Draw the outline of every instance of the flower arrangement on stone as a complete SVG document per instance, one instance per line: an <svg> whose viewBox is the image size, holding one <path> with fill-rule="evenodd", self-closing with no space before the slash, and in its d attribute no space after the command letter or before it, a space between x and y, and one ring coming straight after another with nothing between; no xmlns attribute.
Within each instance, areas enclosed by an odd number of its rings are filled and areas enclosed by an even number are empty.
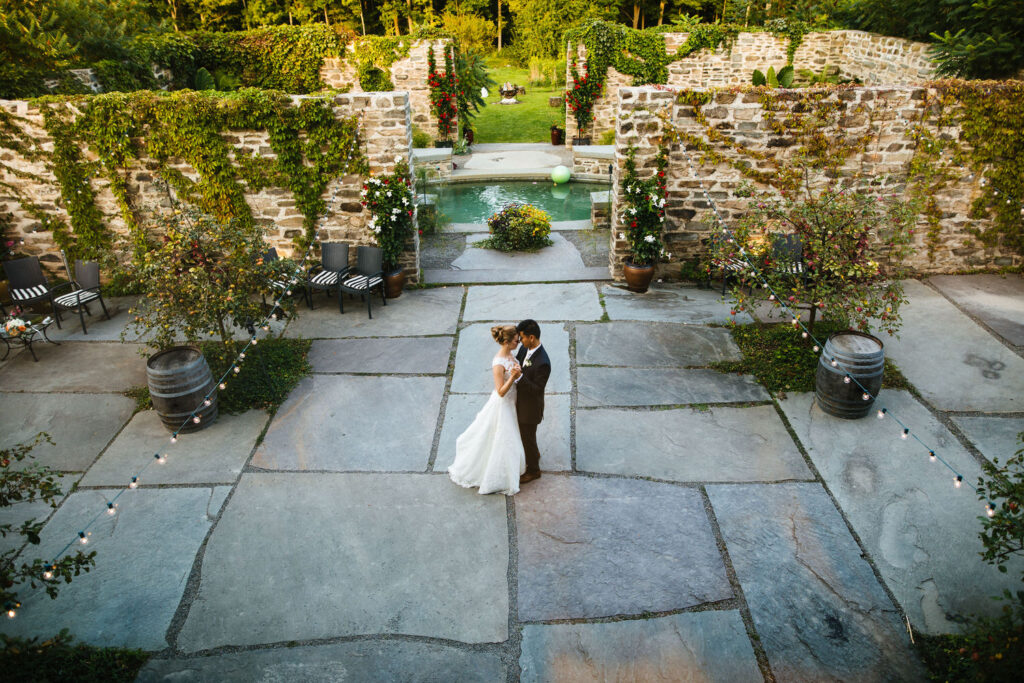
<svg viewBox="0 0 1024 683"><path fill-rule="evenodd" d="M595 74L591 74L588 66L585 72L580 76L575 57L571 64L572 87L566 89L565 98L567 106L572 113L577 123L578 137L584 137L587 130L593 118L593 108L595 100L600 96L603 85L601 78Z"/></svg>
<svg viewBox="0 0 1024 683"><path fill-rule="evenodd" d="M740 189L740 195L750 197L748 210L729 233L712 242L709 271L729 261L748 261L753 267L741 267L732 294L734 309L750 311L766 302L777 307L782 305L812 310L815 316L827 317L868 333L874 327L894 335L902 324L898 308L906 302L901 281L905 275L904 259L909 255L911 237L918 212L916 204L879 192L852 190L834 181L821 188L811 188L806 179L801 189L758 193L748 184ZM790 263L802 263L802 270L793 267Z"/></svg>
<svg viewBox="0 0 1024 683"><path fill-rule="evenodd" d="M390 174L369 177L364 183L361 193L361 204L370 211L371 216L367 226L372 233L377 244L382 250L382 259L386 273L396 270L407 241L413 232L414 220L412 185L409 166L403 157L395 156L395 170Z"/></svg>
<svg viewBox="0 0 1024 683"><path fill-rule="evenodd" d="M487 222L490 235L487 239L476 243L477 247L491 248L506 252L515 251L534 251L553 244L550 238L551 223L549 214L533 205L512 203L491 216Z"/></svg>
<svg viewBox="0 0 1024 683"><path fill-rule="evenodd" d="M28 324L25 320L13 316L4 321L4 332L10 337L16 337L25 332L28 328Z"/></svg>
<svg viewBox="0 0 1024 683"><path fill-rule="evenodd" d="M430 90L431 113L437 117L439 139L448 141L456 130L459 92L458 85L458 79L455 67L452 47L449 43L444 49L444 58L445 68L443 72L438 71L433 46L428 47L428 83Z"/></svg>
<svg viewBox="0 0 1024 683"><path fill-rule="evenodd" d="M620 224L624 229L619 238L628 241L630 263L635 266L653 265L663 258L671 258L671 254L665 252L661 237L665 222L667 151L667 147L661 146L654 160L655 172L651 178L642 179L638 176L636 168L636 147L630 147L627 152L623 183L624 207L620 216Z"/></svg>

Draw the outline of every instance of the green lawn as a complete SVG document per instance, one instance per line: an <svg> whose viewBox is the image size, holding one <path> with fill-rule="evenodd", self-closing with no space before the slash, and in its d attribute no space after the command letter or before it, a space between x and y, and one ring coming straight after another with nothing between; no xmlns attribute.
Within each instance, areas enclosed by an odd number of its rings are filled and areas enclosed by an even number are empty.
<svg viewBox="0 0 1024 683"><path fill-rule="evenodd" d="M491 91L487 99L487 106L482 108L473 121L476 143L523 142L550 142L550 126L556 123L564 128L564 117L561 107L550 107L547 100L552 96L561 96L564 92L561 87L551 88L533 87L528 84L528 69L511 66L504 58L492 56L487 58L487 64L492 78L497 84ZM499 105L500 96L496 87L507 80L526 87L528 94L519 96L520 105Z"/></svg>

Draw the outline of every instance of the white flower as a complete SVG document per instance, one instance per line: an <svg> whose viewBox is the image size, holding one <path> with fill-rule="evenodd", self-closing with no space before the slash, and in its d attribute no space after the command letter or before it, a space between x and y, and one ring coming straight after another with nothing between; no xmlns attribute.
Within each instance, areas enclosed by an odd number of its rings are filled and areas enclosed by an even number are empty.
<svg viewBox="0 0 1024 683"><path fill-rule="evenodd" d="M387 198L392 196L392 192L390 190L386 191L386 193Z"/></svg>
<svg viewBox="0 0 1024 683"><path fill-rule="evenodd" d="M649 234L644 237L645 241L649 243L654 243L656 238L652 235Z"/></svg>
<svg viewBox="0 0 1024 683"><path fill-rule="evenodd" d="M671 253L667 253L666 256L666 258L670 259L672 258L672 254Z"/></svg>
<svg viewBox="0 0 1024 683"><path fill-rule="evenodd" d="M374 228L373 229L376 234L379 234L381 231L381 227L379 226L374 226Z"/></svg>
<svg viewBox="0 0 1024 683"><path fill-rule="evenodd" d="M658 206L663 208L666 202L665 198L660 198L658 201Z"/></svg>
<svg viewBox="0 0 1024 683"><path fill-rule="evenodd" d="M659 219L660 222L664 222L664 216L660 216Z"/></svg>
<svg viewBox="0 0 1024 683"><path fill-rule="evenodd" d="M408 205L408 197L403 197L402 200L403 205Z"/></svg>
<svg viewBox="0 0 1024 683"><path fill-rule="evenodd" d="M395 164L400 163L403 161L403 157L399 155L396 155L394 158Z"/></svg>
<svg viewBox="0 0 1024 683"><path fill-rule="evenodd" d="M621 240L623 240L626 238L624 233L619 232L618 238Z"/></svg>
<svg viewBox="0 0 1024 683"><path fill-rule="evenodd" d="M393 214L397 214L399 213L399 209L395 208L392 208L391 213Z"/></svg>

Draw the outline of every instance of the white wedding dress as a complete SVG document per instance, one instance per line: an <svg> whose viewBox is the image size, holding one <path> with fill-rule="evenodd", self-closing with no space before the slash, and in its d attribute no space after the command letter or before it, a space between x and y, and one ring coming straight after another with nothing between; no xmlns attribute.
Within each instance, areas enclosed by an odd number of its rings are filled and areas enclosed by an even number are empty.
<svg viewBox="0 0 1024 683"><path fill-rule="evenodd" d="M516 388L514 384L502 398L493 389L486 403L476 416L473 422L457 439L455 460L448 470L450 478L462 487L479 487L479 494L500 493L512 495L519 491L519 477L526 471L525 455L519 431L516 409ZM516 359L496 356L492 362L492 366L502 366L507 380Z"/></svg>

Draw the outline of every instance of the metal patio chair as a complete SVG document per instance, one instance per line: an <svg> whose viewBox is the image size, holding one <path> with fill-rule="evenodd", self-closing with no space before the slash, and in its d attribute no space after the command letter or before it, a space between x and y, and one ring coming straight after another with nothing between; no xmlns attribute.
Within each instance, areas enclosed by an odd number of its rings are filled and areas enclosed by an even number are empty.
<svg viewBox="0 0 1024 683"><path fill-rule="evenodd" d="M66 285L62 285L55 288L50 287L43 273L38 257L26 257L8 261L4 261L2 265L8 280L10 297L13 304L17 307L29 306L35 303L43 301L49 301L59 329L61 326L61 319L58 307L54 299L54 292Z"/></svg>
<svg viewBox="0 0 1024 683"><path fill-rule="evenodd" d="M54 297L54 302L57 308L78 312L82 328L83 334L88 334L84 318L86 313L93 315L88 307L89 302L98 300L103 310L105 317L109 320L110 316L103 300L101 292L99 263L90 261L76 260L74 272L71 271L65 252L61 249L61 254L69 280L68 284L74 287L73 291ZM58 289L66 285L60 285Z"/></svg>
<svg viewBox="0 0 1024 683"><path fill-rule="evenodd" d="M313 309L312 292L317 289L336 292L339 303L339 310L343 312L340 283L352 271L349 262L349 244L340 242L322 242L321 247L321 261L309 271L305 285L305 293L309 308Z"/></svg>
<svg viewBox="0 0 1024 683"><path fill-rule="evenodd" d="M383 303L386 307L386 296L382 258L382 251L379 247L359 246L357 250L357 264L354 270L339 283L339 305L342 301L340 293L344 292L365 297L367 304L368 315L372 320L371 293L374 288L379 287ZM344 312L342 307L340 312Z"/></svg>

